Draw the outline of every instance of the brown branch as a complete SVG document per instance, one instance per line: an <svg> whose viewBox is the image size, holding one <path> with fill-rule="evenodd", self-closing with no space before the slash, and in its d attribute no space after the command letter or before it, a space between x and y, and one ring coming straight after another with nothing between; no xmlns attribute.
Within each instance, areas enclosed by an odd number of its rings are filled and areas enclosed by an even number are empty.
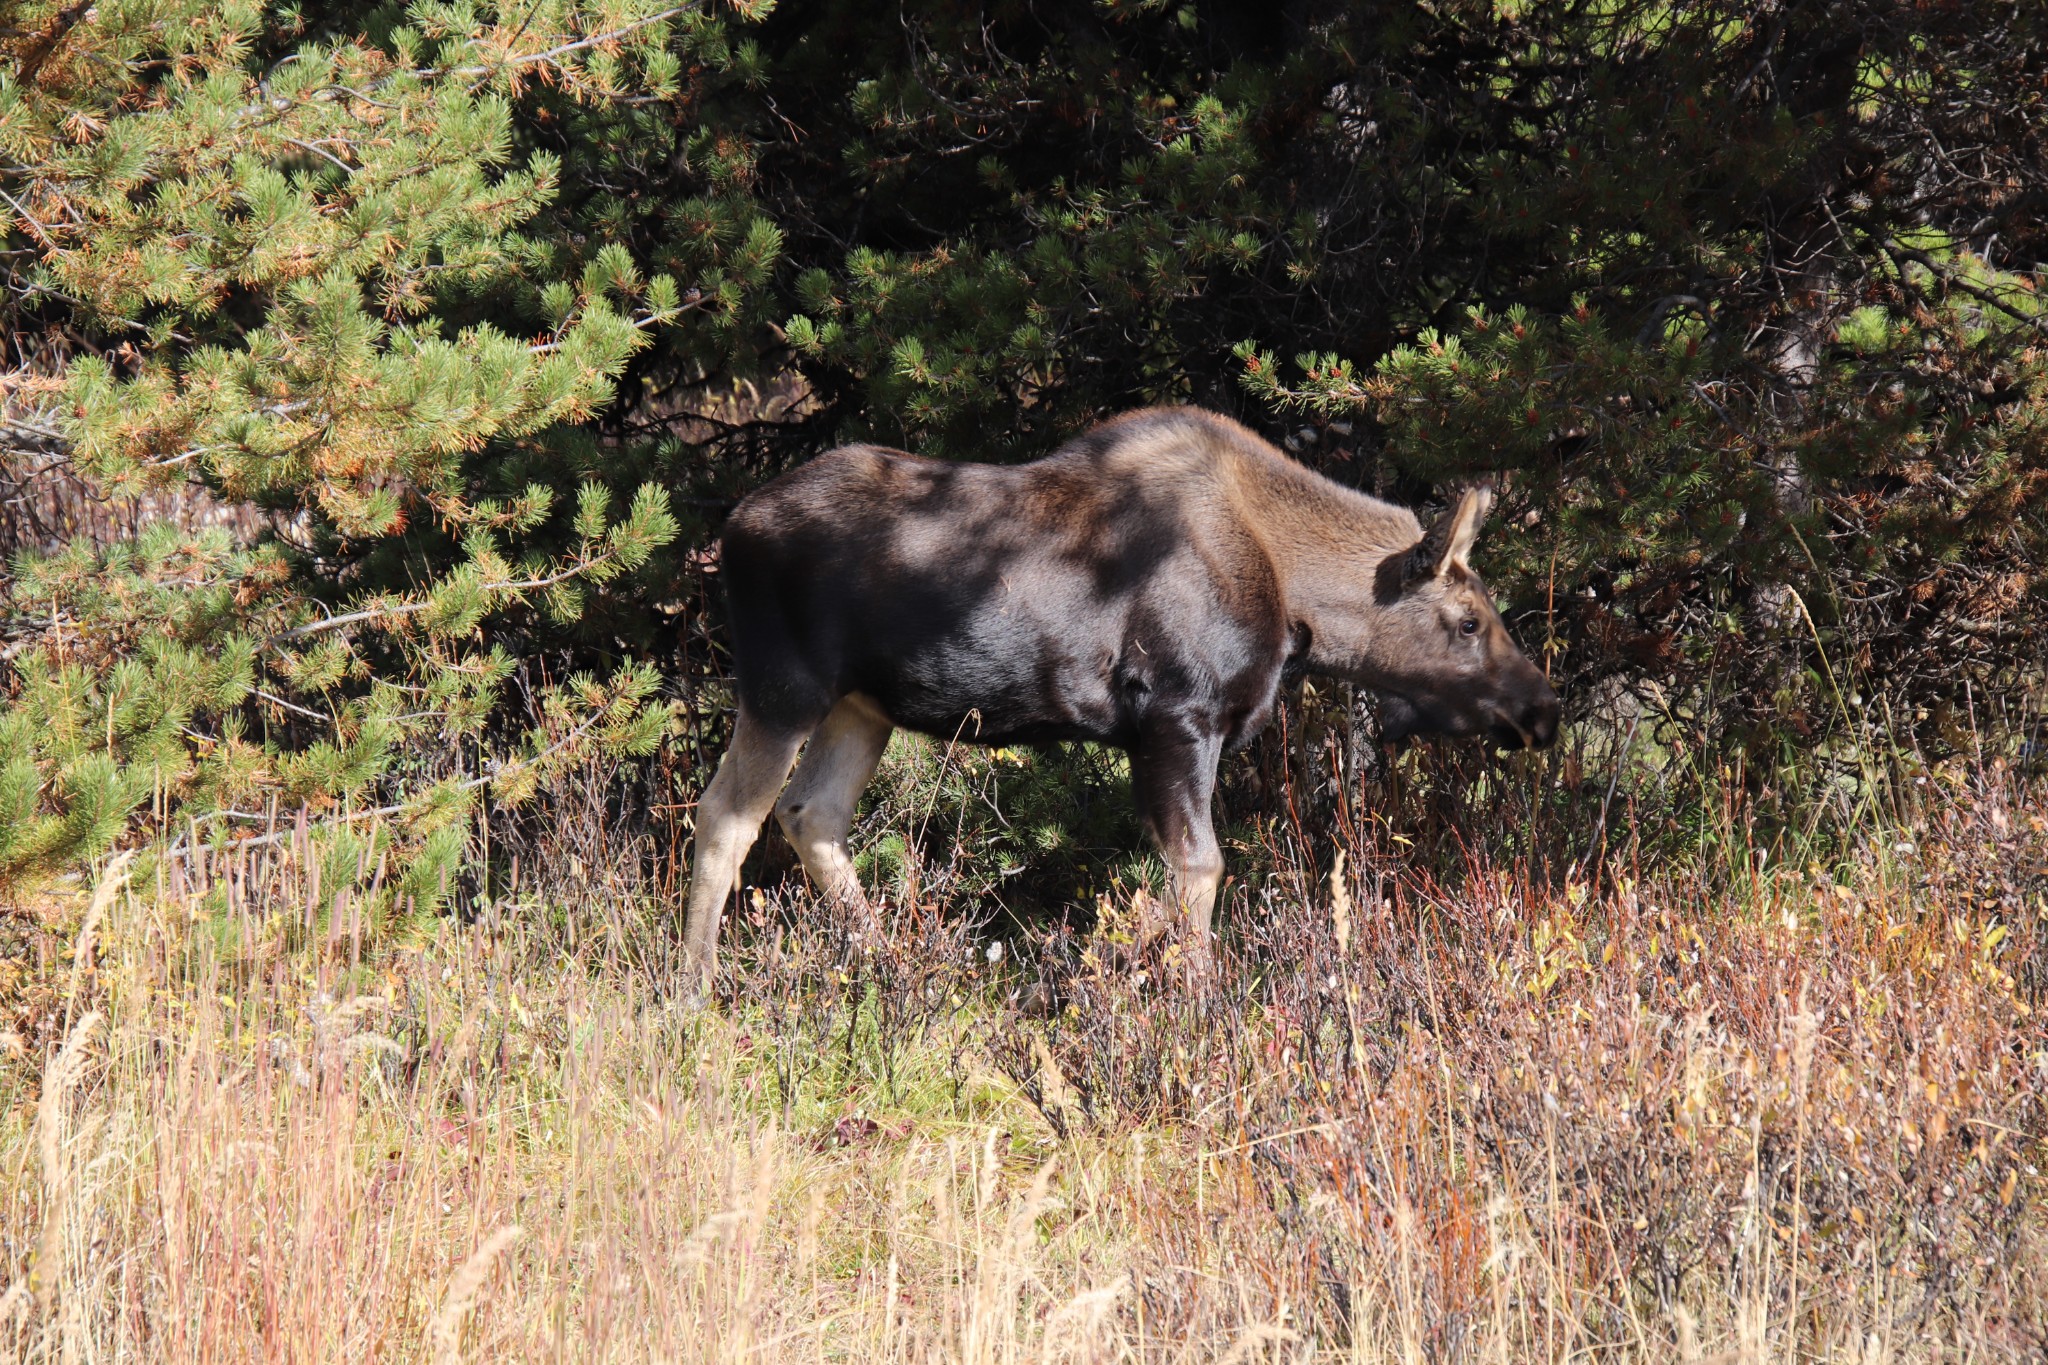
<svg viewBox="0 0 2048 1365"><path fill-rule="evenodd" d="M433 604L429 601L363 609L290 629L268 637L262 642L266 647L290 640L308 637L361 622L402 617L426 610ZM483 584L480 591L509 593L545 589L584 574L614 558L617 551L608 551L602 555L543 578Z"/></svg>
<svg viewBox="0 0 2048 1365"><path fill-rule="evenodd" d="M593 35L540 52L510 59L494 65L448 68L430 68L413 73L418 77L427 78L445 75L471 76L491 74L496 71L547 60L576 51L615 41L642 29L689 12L698 7L692 4L671 8L604 33Z"/></svg>
<svg viewBox="0 0 2048 1365"><path fill-rule="evenodd" d="M17 85L27 85L34 79L40 68L54 52L64 38L92 6L95 0L74 0L73 4L56 15L44 32L33 42L22 56L14 80Z"/></svg>
<svg viewBox="0 0 2048 1365"><path fill-rule="evenodd" d="M1944 284L1958 289L1986 304L1995 308L2024 325L2048 335L2048 317L2021 312L1994 293L1970 282L1926 252L1905 246L1894 239L1886 238L1881 244L1882 249L1893 258L1896 268L1899 257L1920 264Z"/></svg>
<svg viewBox="0 0 2048 1365"><path fill-rule="evenodd" d="M456 786L454 791L466 793L543 763L588 734L604 716L601 710L594 713L578 727L540 753L508 763L497 771L471 779ZM402 802L341 815L325 823L346 824L402 814L423 804L423 800ZM226 841L220 848L224 851L277 844L297 834L295 830ZM198 825L222 818L237 818L254 821L275 818L229 810L198 816L189 823L190 833L196 836ZM167 850L167 856L181 856L189 845L182 837Z"/></svg>

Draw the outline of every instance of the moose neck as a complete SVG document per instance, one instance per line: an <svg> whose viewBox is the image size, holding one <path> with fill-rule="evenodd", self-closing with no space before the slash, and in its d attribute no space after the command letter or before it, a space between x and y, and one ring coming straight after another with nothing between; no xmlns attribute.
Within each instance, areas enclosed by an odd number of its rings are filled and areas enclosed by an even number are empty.
<svg viewBox="0 0 2048 1365"><path fill-rule="evenodd" d="M1384 557L1406 551L1421 538L1422 528L1412 512L1328 480L1274 451L1255 476L1239 481L1244 510L1261 537L1275 571L1292 626L1306 627L1309 639L1306 667L1312 672L1371 682L1399 671L1397 661L1381 658L1379 624L1387 610L1374 599L1374 575Z"/></svg>

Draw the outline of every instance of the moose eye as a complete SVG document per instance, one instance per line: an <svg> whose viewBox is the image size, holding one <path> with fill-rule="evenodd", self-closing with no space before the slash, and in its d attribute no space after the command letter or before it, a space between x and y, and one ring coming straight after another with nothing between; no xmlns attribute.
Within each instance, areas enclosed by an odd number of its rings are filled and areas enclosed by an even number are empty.
<svg viewBox="0 0 2048 1365"><path fill-rule="evenodd" d="M1462 620L1460 627L1461 634L1468 637L1477 634L1479 624L1476 618L1468 617Z"/></svg>

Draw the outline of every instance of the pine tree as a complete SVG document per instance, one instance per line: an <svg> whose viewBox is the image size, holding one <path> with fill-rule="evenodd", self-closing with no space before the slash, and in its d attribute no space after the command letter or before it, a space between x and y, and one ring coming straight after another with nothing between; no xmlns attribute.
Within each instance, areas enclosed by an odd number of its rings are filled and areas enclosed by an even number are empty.
<svg viewBox="0 0 2048 1365"><path fill-rule="evenodd" d="M1938 748L1981 685L2014 682L2041 656L2048 493L2048 377L2040 263L2048 258L2048 10L2016 0L1952 7L1846 0L1796 6L1288 0L1262 11L1175 1L705 7L427 4L303 11L114 2L15 6L0 83L10 371L0 474L17 491L62 473L111 496L200 486L217 519L18 556L0 593L6 750L0 752L0 877L32 877L127 835L237 839L282 810L444 851L479 793L514 800L551 764L660 742L659 669L715 743L721 649L710 615L718 509L794 462L845 439L874 438L951 458L1022 459L1129 405L1189 400L1235 412L1329 475L1418 504L1474 476L1503 487L1486 566L1522 640L1543 651L1573 703L1632 690L1674 734L1809 748L1865 696L1900 737Z"/></svg>
<svg viewBox="0 0 2048 1365"><path fill-rule="evenodd" d="M1195 401L1234 411L1333 475L1417 503L1475 476L1504 483L1487 564L1520 629L1579 700L1631 688L1687 733L1806 744L1865 692L1894 702L1890 724L1941 748L1944 716L1975 688L2024 686L2041 651L2048 494L2041 261L2048 260L2048 9L2016 2L1942 8L1860 0L1788 7L1639 0L1601 6L1294 2L1255 16L1200 4L1047 5L987 15L931 3L885 13L833 3L777 14L764 27L765 91L803 138L763 136L762 191L788 230L793 291L785 335L815 406L777 434L792 460L826 437L870 436L949 457L1007 459L1038 453L1091 421L1140 402Z"/></svg>
<svg viewBox="0 0 2048 1365"><path fill-rule="evenodd" d="M108 845L147 802L156 828L230 842L297 809L325 821L333 839L407 844L415 899L450 882L457 819L480 791L517 802L547 766L588 754L645 755L666 726L655 669L632 659L540 689L525 733L507 731L506 688L518 663L502 638L508 620L574 625L592 598L630 587L680 528L658 483L615 491L607 471L568 466L506 486L507 452L558 452L607 402L652 333L699 324L705 298L615 243L568 244L530 230L562 193L564 158L520 135L536 89L553 105L678 110L693 94L688 61L712 73L735 60L725 17L660 5L426 5L321 35L294 10L111 2L17 7L0 102L13 331L46 338L7 380L10 462L36 461L117 496L193 484L259 536L148 523L135 538L20 554L5 583L4 760L0 760L0 884L36 877ZM730 311L773 253L759 238L714 247L695 262Z"/></svg>

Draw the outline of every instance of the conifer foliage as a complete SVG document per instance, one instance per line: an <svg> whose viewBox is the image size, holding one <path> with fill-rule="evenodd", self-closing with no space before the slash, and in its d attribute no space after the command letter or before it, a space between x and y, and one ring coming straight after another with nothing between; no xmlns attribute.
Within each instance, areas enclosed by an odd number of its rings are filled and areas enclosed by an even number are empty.
<svg viewBox="0 0 2048 1365"><path fill-rule="evenodd" d="M464 816L482 799L516 803L551 763L655 749L672 699L691 696L715 746L720 642L706 602L720 506L831 443L874 438L947 458L1022 459L1137 403L1191 400L1235 413L1334 478L1421 504L1476 476L1503 492L1485 563L1521 639L1543 653L1576 713L1627 700L1669 737L1811 755L1850 717L1928 746L1959 745L1985 688L2038 688L2048 531L2048 10L2027 0L1559 0L1037 1L1031 4L602 0L307 7L170 0L36 0L0 21L0 200L8 338L0 519L0 881L28 881L123 838L234 840L300 809L331 838L420 850L417 889L446 884ZM28 516L48 480L143 511L73 538ZM174 492L198 505L152 524L146 509Z"/></svg>
<svg viewBox="0 0 2048 1365"><path fill-rule="evenodd" d="M573 623L591 595L623 590L679 529L657 482L616 490L603 470L565 465L497 492L505 451L523 445L532 464L610 401L628 361L655 330L689 326L697 302L670 273L646 273L622 245L568 243L530 230L561 193L563 157L522 143L517 112L533 90L592 107L674 106L698 67L712 72L732 58L722 17L651 4L425 4L316 25L304 12L242 4L111 0L12 7L0 104L14 370L8 377L6 430L15 479L61 470L111 496L199 485L219 524L147 523L137 535L27 548L5 581L7 705L0 732L0 881L35 877L108 845L138 809L210 839L299 810L413 849L414 906L429 909L452 878L459 841L442 836L482 788L515 802L548 763L585 753L646 754L666 719L652 666L632 659L560 680L527 698L525 731L507 732L501 712L518 662L490 627L512 616Z"/></svg>
<svg viewBox="0 0 2048 1365"><path fill-rule="evenodd" d="M1235 411L1335 477L1418 502L1477 476L1505 485L1485 563L1522 630L1580 704L1623 688L1689 735L1808 746L1858 693L1893 705L1886 727L1947 734L1987 683L2011 695L2040 653L2048 504L2042 263L2048 259L2048 9L2022 2L1629 0L1598 4L1294 2L1264 7L1158 3L882 10L830 4L767 21L776 105L810 136L762 148L765 185L786 190L793 254L820 262L796 275L789 343L837 424L946 454L1036 453L1093 417L1141 402L1190 400Z"/></svg>

